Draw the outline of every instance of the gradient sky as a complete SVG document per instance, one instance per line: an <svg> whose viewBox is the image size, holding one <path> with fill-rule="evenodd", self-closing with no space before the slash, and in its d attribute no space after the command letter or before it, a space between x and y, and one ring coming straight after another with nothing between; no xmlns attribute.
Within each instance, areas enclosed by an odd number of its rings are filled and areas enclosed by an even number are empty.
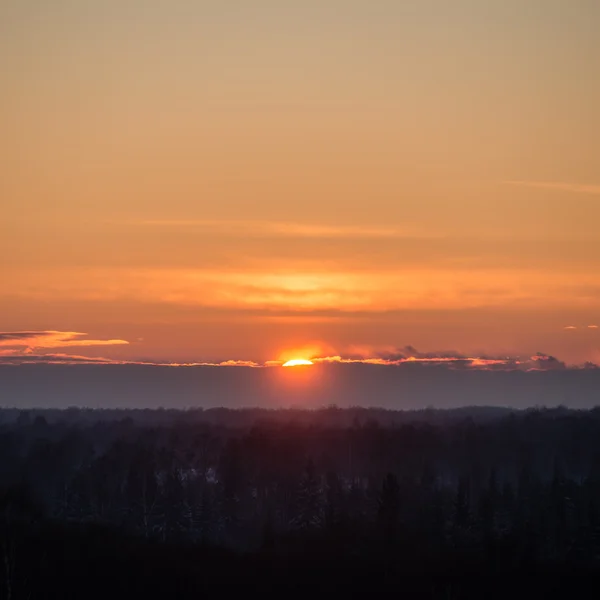
<svg viewBox="0 0 600 600"><path fill-rule="evenodd" d="M170 361L272 360L293 355L375 355L411 344L423 351L453 350L471 356L553 354L570 363L600 362L600 274L600 5L597 0L319 0L188 0L3 0L0 4L0 308L0 355L64 353L127 360Z"/></svg>

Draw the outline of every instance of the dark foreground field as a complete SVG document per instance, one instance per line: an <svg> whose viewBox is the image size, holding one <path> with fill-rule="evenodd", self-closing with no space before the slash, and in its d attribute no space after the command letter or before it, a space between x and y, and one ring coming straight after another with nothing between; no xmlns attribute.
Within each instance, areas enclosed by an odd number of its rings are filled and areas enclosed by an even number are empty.
<svg viewBox="0 0 600 600"><path fill-rule="evenodd" d="M500 409L402 412L357 409L341 410L333 407L319 411L30 411L2 410L0 418L0 598L194 598L236 592L266 595L363 595L382 593L414 598L549 597L592 597L600 567L600 415L599 411L537 410L514 413Z"/></svg>

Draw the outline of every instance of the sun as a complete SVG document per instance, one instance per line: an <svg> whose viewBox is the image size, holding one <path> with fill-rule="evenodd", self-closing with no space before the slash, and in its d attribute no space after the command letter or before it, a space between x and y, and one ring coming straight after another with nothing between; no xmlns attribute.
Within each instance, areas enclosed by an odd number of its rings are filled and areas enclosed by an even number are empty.
<svg viewBox="0 0 600 600"><path fill-rule="evenodd" d="M313 365L313 362L309 360L305 359L291 359L286 362L281 366L286 367L307 366Z"/></svg>

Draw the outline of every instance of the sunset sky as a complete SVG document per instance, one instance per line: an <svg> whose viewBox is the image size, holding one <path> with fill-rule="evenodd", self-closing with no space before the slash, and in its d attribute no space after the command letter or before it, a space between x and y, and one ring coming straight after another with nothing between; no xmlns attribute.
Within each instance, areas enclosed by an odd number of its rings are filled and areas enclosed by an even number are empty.
<svg viewBox="0 0 600 600"><path fill-rule="evenodd" d="M176 362L268 361L331 356L370 358L450 353L470 357L553 355L569 364L600 363L600 4L595 0L196 0L2 0L0 10L0 362L44 356L104 358L117 361Z"/></svg>

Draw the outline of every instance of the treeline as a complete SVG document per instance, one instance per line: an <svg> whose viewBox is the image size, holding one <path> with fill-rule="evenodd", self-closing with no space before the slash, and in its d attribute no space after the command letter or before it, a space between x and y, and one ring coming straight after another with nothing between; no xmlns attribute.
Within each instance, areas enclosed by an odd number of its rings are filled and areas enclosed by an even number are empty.
<svg viewBox="0 0 600 600"><path fill-rule="evenodd" d="M428 573L469 572L509 573L547 568L595 569L600 563L600 420L598 411L534 410L514 413L422 411L407 413L330 407L321 411L139 411L111 412L94 419L95 411L3 411L0 427L0 515L8 531L25 522L28 528L62 523L73 529L101 526L135 539L182 548L209 548L277 557L311 554L324 560L374 561L392 572Z"/></svg>
<svg viewBox="0 0 600 600"><path fill-rule="evenodd" d="M441 410L432 408L425 408L417 410L394 410L382 408L351 407L342 409L334 404L318 409L309 410L301 408L207 408L197 407L186 409L161 408L155 409L107 409L72 407L65 409L38 409L0 408L0 426L18 423L22 425L31 424L36 418L48 424L60 423L79 426L89 426L101 422L117 422L130 421L139 426L152 427L176 426L180 424L206 424L247 428L263 424L286 424L290 423L319 426L348 427L367 422L376 422L383 427L411 423L426 423L434 425L443 425L460 422L469 419L477 423L495 420L513 413L549 411L552 415L579 414L564 407L549 409L537 408L520 411L503 407L475 406ZM600 419L600 409L584 413Z"/></svg>

